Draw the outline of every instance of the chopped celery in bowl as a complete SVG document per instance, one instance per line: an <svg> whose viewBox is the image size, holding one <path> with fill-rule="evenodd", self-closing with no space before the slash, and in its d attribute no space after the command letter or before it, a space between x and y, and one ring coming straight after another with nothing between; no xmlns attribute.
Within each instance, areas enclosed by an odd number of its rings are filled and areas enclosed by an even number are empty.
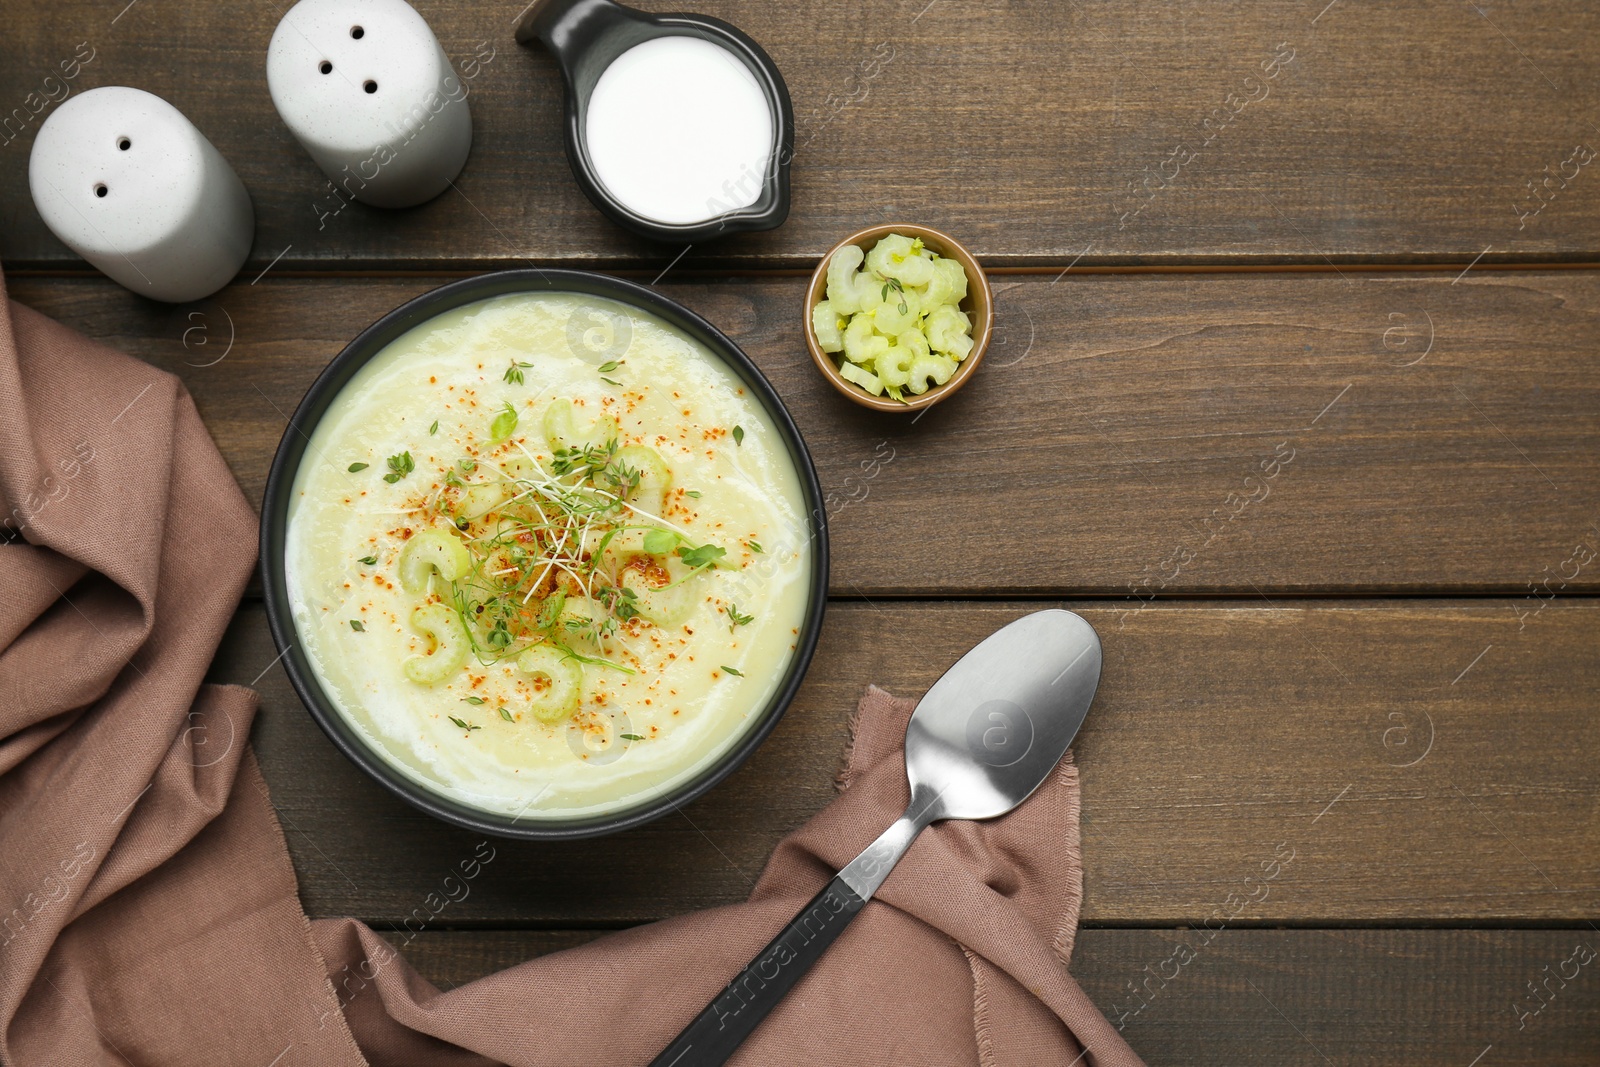
<svg viewBox="0 0 1600 1067"><path fill-rule="evenodd" d="M806 338L813 360L834 386L858 404L886 411L922 408L951 394L975 369L987 346L992 326L992 297L983 272L971 255L950 237L925 227L894 223L860 232L837 245L817 267L807 294Z"/></svg>

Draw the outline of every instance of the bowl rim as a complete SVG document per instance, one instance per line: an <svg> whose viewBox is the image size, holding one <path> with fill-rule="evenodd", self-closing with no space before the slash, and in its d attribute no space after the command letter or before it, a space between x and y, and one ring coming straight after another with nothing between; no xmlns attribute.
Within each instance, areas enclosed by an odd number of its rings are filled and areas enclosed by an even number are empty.
<svg viewBox="0 0 1600 1067"><path fill-rule="evenodd" d="M265 609L270 633L292 687L314 721L346 757L391 794L444 822L494 836L534 840L571 839L599 836L641 826L701 796L730 775L759 747L788 709L803 680L818 643L827 600L829 557L827 518L818 474L801 432L771 383L742 349L708 321L672 299L631 281L589 271L551 268L497 271L451 282L407 300L364 329L335 356L313 382L290 418L273 460L262 501L259 549ZM317 680L295 630L287 588L285 551L288 516L295 478L315 428L337 395L368 362L399 336L444 312L496 296L539 292L569 292L615 300L657 317L710 348L751 391L765 409L790 452L805 499L813 553L807 606L795 650L777 689L737 743L679 787L632 807L606 814L525 822L470 806L427 788L388 764L341 713Z"/></svg>
<svg viewBox="0 0 1600 1067"><path fill-rule="evenodd" d="M921 224L899 222L876 225L862 229L839 241L826 252L814 270L807 287L802 325L808 351L817 368L835 389L856 403L874 410L891 413L913 411L929 407L954 394L975 372L990 345L994 315L993 291L980 263L963 244L947 233ZM978 302L972 295L974 287L983 291L983 314L980 322L974 322L974 347L949 381L902 402L888 397L875 397L842 377L831 355L822 351L814 333L812 313L825 291L827 267L833 255L845 246L877 241L892 233L929 239L943 246L938 254L960 261L968 278L969 294L975 309Z"/></svg>

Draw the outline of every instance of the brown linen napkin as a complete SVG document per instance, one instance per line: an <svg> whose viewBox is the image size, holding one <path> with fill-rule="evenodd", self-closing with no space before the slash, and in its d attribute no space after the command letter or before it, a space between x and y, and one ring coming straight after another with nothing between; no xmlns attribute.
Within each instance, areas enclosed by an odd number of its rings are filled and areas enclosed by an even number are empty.
<svg viewBox="0 0 1600 1067"><path fill-rule="evenodd" d="M414 972L384 939L353 919L306 923L267 790L244 741L256 708L249 690L200 684L254 561L254 519L181 386L170 377L0 299L0 521L21 537L0 547L0 1063L184 1065L645 1064L842 865L892 821L907 801L900 742L912 705L871 689L861 704L840 798L780 844L748 902L622 932L441 993ZM1069 762L1016 813L988 823L948 823L927 830L880 893L733 1061L742 1064L1139 1064L1138 1060L1065 971L1081 900L1076 769Z"/></svg>
<svg viewBox="0 0 1600 1067"><path fill-rule="evenodd" d="M1066 971L1081 903L1077 771L1069 757L1042 788L1015 812L990 822L942 822L925 831L876 897L730 1062L743 1066L805 1064L1027 1065L1087 1063L1103 1067L1137 1067L1141 1062ZM357 1041L374 1064L543 1065L648 1063L837 871L893 821L909 802L901 745L913 704L871 687L860 703L840 798L780 843L747 902L635 928L537 959L442 993L415 973L380 936L353 920L323 920L312 925Z"/></svg>
<svg viewBox="0 0 1600 1067"><path fill-rule="evenodd" d="M277 1064L361 1064L362 1058L343 1027L319 1028L324 1007L335 1005L297 900L293 872L262 780L245 743L256 708L250 690L200 684L255 562L255 518L180 384L171 376L93 342L3 297L0 279L0 527L0 643L0 1063L17 1066L106 1064L181 1065L266 1064L292 1041L309 1052Z"/></svg>

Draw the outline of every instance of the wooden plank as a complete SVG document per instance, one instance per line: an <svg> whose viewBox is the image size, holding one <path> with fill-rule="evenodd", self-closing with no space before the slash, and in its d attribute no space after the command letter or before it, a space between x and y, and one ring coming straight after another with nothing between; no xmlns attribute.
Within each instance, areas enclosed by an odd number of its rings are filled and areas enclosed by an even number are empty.
<svg viewBox="0 0 1600 1067"><path fill-rule="evenodd" d="M1226 930L1207 938L1193 930L1083 929L1078 932L1071 968L1076 978L1150 1066L1325 1067L1328 1062L1400 1067L1463 1067L1492 1048L1479 1062L1497 1067L1589 1067L1600 1052L1600 963L1578 964L1600 948L1600 938L1591 930ZM582 944L603 931L496 931L390 933L406 958L435 984L446 990L544 953Z"/></svg>
<svg viewBox="0 0 1600 1067"><path fill-rule="evenodd" d="M1158 604L1141 611L1079 605L1102 636L1107 661L1097 702L1075 747L1084 789L1085 921L1122 924L1276 924L1577 921L1600 908L1600 772L1591 756L1600 744L1600 601L1555 602L1519 632L1511 611L1499 604L1416 600ZM816 665L784 721L746 766L682 814L613 838L555 845L506 842L469 899L452 908L448 924L607 926L637 922L743 898L777 839L829 802L849 711L867 681L916 695L974 642L1035 604L838 602L830 607ZM410 912L478 841L388 798L322 738L287 686L257 607L242 610L215 667L218 679L256 684L263 697L256 744L284 824L309 912L396 922ZM1285 863L1265 884L1262 871L1275 856Z"/></svg>
<svg viewBox="0 0 1600 1067"><path fill-rule="evenodd" d="M1417 0L1398 5L1218 2L1199 17L1182 5L1097 2L968 5L924 0L752 5L730 0L702 0L694 8L741 24L775 56L792 91L799 130L793 173L794 211L782 229L693 248L684 264L803 265L854 229L898 217L950 230L993 264L1038 264L1270 262L1593 259L1600 246L1600 199L1573 149L1600 136L1582 106L1600 86L1583 44L1600 34L1600 9L1545 0L1499 9ZM468 86L476 145L456 189L419 208L397 213L346 205L276 117L263 80L265 50L282 8L272 6L117 4L64 0L17 13L0 48L0 121L12 119L0 148L0 257L11 267L82 266L47 233L26 195L26 157L51 97L106 84L137 85L171 100L208 135L239 172L256 203L258 232L246 279L283 253L280 267L478 267L527 262L662 266L680 251L624 236L579 194L563 156L559 76L549 56L514 45L510 28L524 0L418 2ZM63 84L60 65L92 52L94 58ZM639 7L671 11L680 0L640 0Z"/></svg>
<svg viewBox="0 0 1600 1067"><path fill-rule="evenodd" d="M802 279L695 279L663 289L729 332L764 369L791 407L816 459L831 513L835 592L850 595L1130 594L1409 591L1502 592L1522 597L1600 588L1600 337L1600 273L1475 271L1455 283L1444 274L1258 274L1001 279L999 341L969 388L917 419L878 416L837 397L811 366L798 336ZM270 459L291 412L318 371L360 328L441 278L345 281L270 278L177 311L139 300L101 279L24 279L12 283L16 298L182 376L250 499L259 499Z"/></svg>

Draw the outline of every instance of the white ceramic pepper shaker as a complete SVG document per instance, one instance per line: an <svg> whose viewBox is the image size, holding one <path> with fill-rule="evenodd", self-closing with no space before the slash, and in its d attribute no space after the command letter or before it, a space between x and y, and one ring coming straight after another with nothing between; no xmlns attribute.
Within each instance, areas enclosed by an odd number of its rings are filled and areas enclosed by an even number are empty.
<svg viewBox="0 0 1600 1067"><path fill-rule="evenodd" d="M280 20L268 48L267 78L274 105L292 133L343 194L377 207L396 208L420 204L443 192L462 169L471 145L472 130L466 89L425 20L404 0L301 0Z"/></svg>
<svg viewBox="0 0 1600 1067"><path fill-rule="evenodd" d="M130 291L162 301L187 302L212 294L232 280L250 251L255 218L249 196L233 169L208 140L177 108L156 95L131 87L109 86L88 90L64 102L39 128L29 160L29 182L32 198L47 227L70 248Z"/></svg>

